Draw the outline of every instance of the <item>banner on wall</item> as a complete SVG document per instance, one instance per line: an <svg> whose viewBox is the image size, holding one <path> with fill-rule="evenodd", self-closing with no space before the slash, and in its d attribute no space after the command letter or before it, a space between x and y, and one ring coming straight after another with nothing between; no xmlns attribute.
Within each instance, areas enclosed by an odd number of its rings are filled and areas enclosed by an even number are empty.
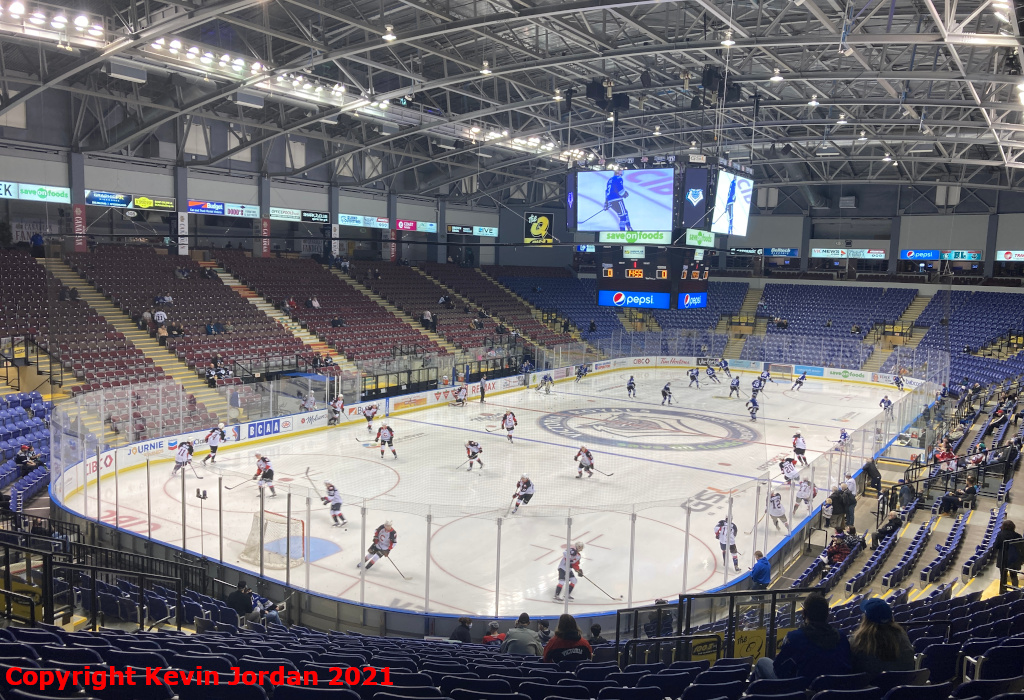
<svg viewBox="0 0 1024 700"><path fill-rule="evenodd" d="M1001 250L996 252L996 261L1001 262L1019 262L1024 261L1024 250Z"/></svg>
<svg viewBox="0 0 1024 700"><path fill-rule="evenodd" d="M258 206L252 205L247 205L232 203L225 203L224 206L225 215L234 217L256 219L260 219L260 210Z"/></svg>
<svg viewBox="0 0 1024 700"><path fill-rule="evenodd" d="M261 249L261 257L269 257L271 253L271 226L269 218L261 218L260 223Z"/></svg>
<svg viewBox="0 0 1024 700"><path fill-rule="evenodd" d="M929 249L925 250L909 249L904 249L900 251L899 260L930 261L939 260L940 252L941 251Z"/></svg>
<svg viewBox="0 0 1024 700"><path fill-rule="evenodd" d="M389 245L389 258L391 262L397 262L398 253L398 247L397 243L398 239L398 229L390 229L388 233L389 239L391 241Z"/></svg>
<svg viewBox="0 0 1024 700"><path fill-rule="evenodd" d="M72 207L72 221L74 240L74 248L75 252L87 252L88 248L86 236L86 209L84 204L74 204Z"/></svg>
<svg viewBox="0 0 1024 700"><path fill-rule="evenodd" d="M188 212L177 212L177 235L178 255L187 256L189 253L189 239Z"/></svg>
<svg viewBox="0 0 1024 700"><path fill-rule="evenodd" d="M525 216L524 221L524 244L542 247L550 247L554 244L553 231L553 215L549 213L528 212Z"/></svg>
<svg viewBox="0 0 1024 700"><path fill-rule="evenodd" d="M983 252L979 250L942 250L940 253L940 259L950 261L981 261L983 257Z"/></svg>
<svg viewBox="0 0 1024 700"><path fill-rule="evenodd" d="M271 220L276 220L300 222L302 219L302 210L278 207L270 207L269 214Z"/></svg>
<svg viewBox="0 0 1024 700"><path fill-rule="evenodd" d="M340 226L337 224L331 224L331 251L334 256L338 256L340 253Z"/></svg>

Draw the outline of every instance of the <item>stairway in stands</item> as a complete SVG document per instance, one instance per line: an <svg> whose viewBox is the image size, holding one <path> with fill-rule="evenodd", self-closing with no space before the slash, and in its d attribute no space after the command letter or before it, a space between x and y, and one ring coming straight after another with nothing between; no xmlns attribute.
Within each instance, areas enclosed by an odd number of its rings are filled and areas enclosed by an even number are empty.
<svg viewBox="0 0 1024 700"><path fill-rule="evenodd" d="M220 417L226 417L230 411L227 400L212 388L182 361L164 347L146 332L139 330L136 324L121 310L69 267L62 261L50 260L46 263L48 270L65 285L78 290L81 299L98 312L119 332L123 333L144 355L153 359L156 364L164 369L165 373L179 383L200 402L204 403L209 411L214 412Z"/></svg>
<svg viewBox="0 0 1024 700"><path fill-rule="evenodd" d="M367 297L396 316L405 320L407 324L413 327L422 335L437 343L451 354L457 355L461 352L457 347L436 333L423 329L418 318L414 318L359 282L355 278L340 271L332 268L330 272Z"/></svg>
<svg viewBox="0 0 1024 700"><path fill-rule="evenodd" d="M273 319L286 329L294 336L323 356L330 356L339 367L345 372L359 373L357 366L343 355L336 353L325 343L305 329L301 325L286 314L274 307L257 293L223 268L211 263L203 266L212 266L221 281L267 316Z"/></svg>
<svg viewBox="0 0 1024 700"><path fill-rule="evenodd" d="M523 297L516 293L497 279L480 268L476 268L475 272L502 290L510 296L530 309L534 317L542 322L544 312ZM544 323L547 327L556 332L562 333L560 322L556 321L553 321ZM568 333L581 342L586 342L582 337L582 331L575 329Z"/></svg>
<svg viewBox="0 0 1024 700"><path fill-rule="evenodd" d="M895 325L912 326L921 314L930 301L932 297L919 294L911 303L897 321ZM870 372L877 372L885 361L891 355L890 351L877 351L863 364L862 370ZM924 336L927 329L919 328L914 328L913 334L902 347L909 349L917 348Z"/></svg>
<svg viewBox="0 0 1024 700"><path fill-rule="evenodd" d="M751 287L747 291L738 316L748 318L754 317L762 294L762 290ZM739 358L746 336L733 335L729 340L723 353L725 358ZM715 329L715 333L725 334L730 333L729 319L723 315ZM754 334L765 335L766 321L759 318L755 324Z"/></svg>

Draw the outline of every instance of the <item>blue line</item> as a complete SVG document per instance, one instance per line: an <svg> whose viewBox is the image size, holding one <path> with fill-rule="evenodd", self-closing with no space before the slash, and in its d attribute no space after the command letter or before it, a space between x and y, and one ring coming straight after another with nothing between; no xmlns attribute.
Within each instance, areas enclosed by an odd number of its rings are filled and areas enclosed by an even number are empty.
<svg viewBox="0 0 1024 700"><path fill-rule="evenodd" d="M643 457L624 455L617 453L599 450L593 450L600 454L606 454L627 459L637 459L642 461L662 464L721 475L728 475L746 480L757 479L757 475L749 474L739 474L718 470L699 467L683 464L674 463ZM425 421L419 421L406 418L398 418L407 422L463 431L468 431L474 433L491 435L491 432L449 426ZM524 441L564 448L566 445L528 438L519 438Z"/></svg>

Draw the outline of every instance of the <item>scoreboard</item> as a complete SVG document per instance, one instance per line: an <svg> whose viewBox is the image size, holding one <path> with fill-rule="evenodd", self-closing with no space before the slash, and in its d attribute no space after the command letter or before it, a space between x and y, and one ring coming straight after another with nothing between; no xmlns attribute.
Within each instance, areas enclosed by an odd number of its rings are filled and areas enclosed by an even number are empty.
<svg viewBox="0 0 1024 700"><path fill-rule="evenodd" d="M626 258L621 246L597 246L600 267L597 280L598 305L624 308L663 309L678 308L683 309L702 308L707 305L708 269L703 263L693 260L693 250L647 246L643 258Z"/></svg>

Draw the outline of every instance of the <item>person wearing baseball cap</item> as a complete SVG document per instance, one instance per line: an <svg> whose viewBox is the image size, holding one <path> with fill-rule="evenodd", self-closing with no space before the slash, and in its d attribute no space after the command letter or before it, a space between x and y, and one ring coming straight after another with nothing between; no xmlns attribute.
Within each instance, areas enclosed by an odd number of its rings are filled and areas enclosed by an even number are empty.
<svg viewBox="0 0 1024 700"><path fill-rule="evenodd" d="M863 615L859 626L849 639L853 658L853 672L865 672L871 676L888 671L906 671L915 669L914 649L904 628L894 620L892 608L886 601L880 598L865 598L860 605Z"/></svg>
<svg viewBox="0 0 1024 700"><path fill-rule="evenodd" d="M801 678L808 688L813 679L822 674L824 668L831 675L851 674L851 659L850 644L845 632L829 624L829 602L820 592L813 592L804 599L801 612L803 621L801 626L787 634L774 660L766 657L757 660L754 670L756 678Z"/></svg>
<svg viewBox="0 0 1024 700"><path fill-rule="evenodd" d="M508 630L499 650L504 653L538 656L543 655L543 645L537 632L529 628L531 621L529 615L524 612L519 617L513 628Z"/></svg>

